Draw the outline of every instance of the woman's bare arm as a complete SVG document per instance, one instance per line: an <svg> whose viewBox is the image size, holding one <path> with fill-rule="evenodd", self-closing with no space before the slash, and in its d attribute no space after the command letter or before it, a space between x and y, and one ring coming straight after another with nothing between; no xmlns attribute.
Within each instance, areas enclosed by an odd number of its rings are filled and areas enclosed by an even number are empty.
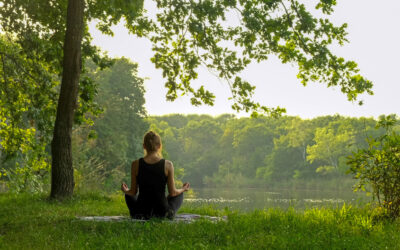
<svg viewBox="0 0 400 250"><path fill-rule="evenodd" d="M176 189L174 179L174 169L173 165L171 161L166 160L165 162L165 166L167 177L167 184L169 195L170 196L172 197L177 196L186 191L189 190L190 186L189 183L184 183L182 188L178 189Z"/></svg>
<svg viewBox="0 0 400 250"><path fill-rule="evenodd" d="M137 160L133 162L131 168L131 188L130 190L124 182L121 186L121 190L126 194L133 196L135 196L137 193L138 188L137 187L137 183L136 178L138 173L138 169L139 161Z"/></svg>

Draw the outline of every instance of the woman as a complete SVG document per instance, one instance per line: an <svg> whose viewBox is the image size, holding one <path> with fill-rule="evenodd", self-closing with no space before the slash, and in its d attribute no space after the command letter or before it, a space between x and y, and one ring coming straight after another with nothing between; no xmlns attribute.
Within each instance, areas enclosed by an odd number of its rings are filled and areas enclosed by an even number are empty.
<svg viewBox="0 0 400 250"><path fill-rule="evenodd" d="M174 181L174 168L172 162L161 158L161 151L162 145L160 136L152 131L150 131L144 135L143 146L146 153L144 157L134 161L131 168L131 190L124 182L121 186L121 190L125 193L125 200L130 212L131 217L135 218L148 219L152 217L166 217L172 219L182 204L183 200L183 192L187 191L190 187L189 183L184 183L181 189L176 189ZM165 197L165 186L168 186L169 197ZM139 194L137 194L139 188Z"/></svg>

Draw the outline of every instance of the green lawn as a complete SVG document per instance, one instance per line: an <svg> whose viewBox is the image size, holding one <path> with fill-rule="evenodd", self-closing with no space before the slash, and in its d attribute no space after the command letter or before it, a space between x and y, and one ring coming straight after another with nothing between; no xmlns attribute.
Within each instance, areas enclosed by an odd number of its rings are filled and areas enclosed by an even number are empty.
<svg viewBox="0 0 400 250"><path fill-rule="evenodd" d="M47 200L44 195L22 195L0 194L0 249L142 249L280 249L400 249L400 222L377 221L372 219L371 212L367 209L352 208L334 209L318 209L299 212L292 210L283 210L277 209L247 213L236 212L225 210L216 210L208 207L198 208L183 207L181 212L189 212L214 215L228 215L228 221L215 223L204 220L189 224L179 223L170 223L166 221L154 220L144 223L126 222L94 222L77 220L75 216L108 215L128 215L122 195L105 196L99 195L77 195L72 199L61 203Z"/></svg>

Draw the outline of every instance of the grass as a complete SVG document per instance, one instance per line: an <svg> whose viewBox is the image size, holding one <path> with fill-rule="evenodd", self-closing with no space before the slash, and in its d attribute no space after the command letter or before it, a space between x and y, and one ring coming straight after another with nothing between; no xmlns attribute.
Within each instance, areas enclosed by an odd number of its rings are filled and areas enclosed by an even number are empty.
<svg viewBox="0 0 400 250"><path fill-rule="evenodd" d="M312 209L298 212L293 209L284 210L274 209L244 213L238 211L218 210L208 207L197 208L183 207L181 211L186 212L214 215L228 215L228 221L215 223L204 220L189 224L179 223L170 223L160 220L151 220L145 223L123 222L93 222L76 220L76 216L109 215L128 215L122 195L96 195L92 194L78 195L67 201L62 202L50 201L43 195L26 195L0 194L0 249L7 249L386 249L400 249L400 221L377 221L373 219L373 212L367 208L356 208L346 207L335 209Z"/></svg>

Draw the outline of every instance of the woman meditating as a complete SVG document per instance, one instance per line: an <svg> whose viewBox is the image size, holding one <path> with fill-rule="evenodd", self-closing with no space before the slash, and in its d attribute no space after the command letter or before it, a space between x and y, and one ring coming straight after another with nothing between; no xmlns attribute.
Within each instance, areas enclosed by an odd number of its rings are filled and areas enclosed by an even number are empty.
<svg viewBox="0 0 400 250"><path fill-rule="evenodd" d="M183 200L183 192L189 190L189 183L184 183L181 189L176 189L174 181L174 168L172 162L161 158L161 151L162 145L160 136L154 132L150 131L145 134L143 142L143 147L146 153L144 157L134 161L131 168L131 190L124 182L121 186L121 190L125 193L125 200L130 212L131 217L141 219L148 219L152 217L164 217L172 219L182 204ZM165 194L165 186L168 185L168 198Z"/></svg>

